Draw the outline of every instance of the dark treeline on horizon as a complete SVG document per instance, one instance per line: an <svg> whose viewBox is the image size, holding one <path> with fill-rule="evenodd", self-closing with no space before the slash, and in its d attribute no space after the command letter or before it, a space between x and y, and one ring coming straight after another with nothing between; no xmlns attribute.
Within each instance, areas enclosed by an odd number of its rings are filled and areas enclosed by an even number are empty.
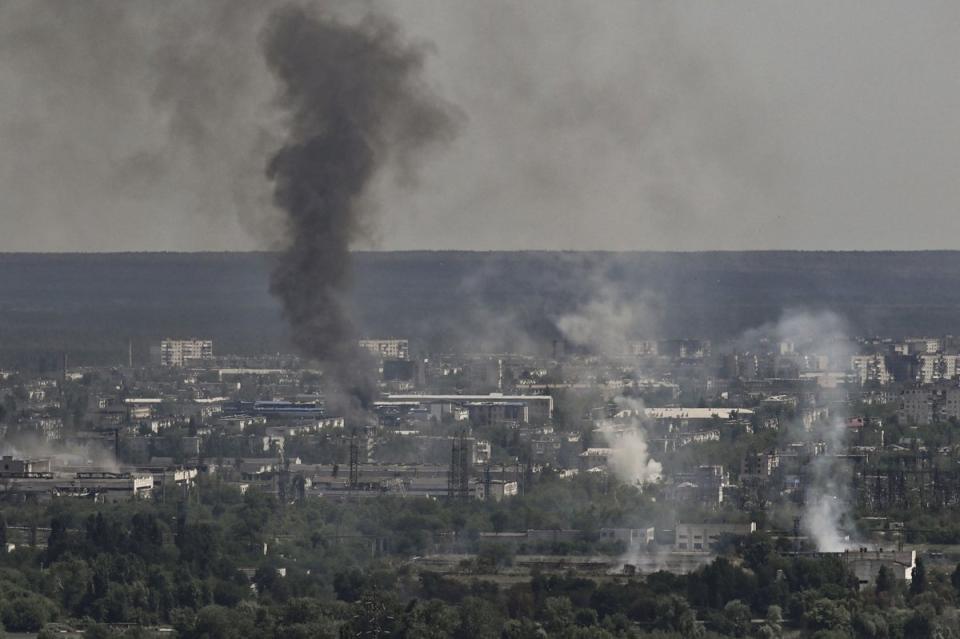
<svg viewBox="0 0 960 639"><path fill-rule="evenodd" d="M787 309L830 310L844 317L854 333L876 335L952 334L960 330L960 252L813 252L783 251L683 253L655 252L506 252L414 251L406 252L356 252L352 298L361 332L367 335L400 335L415 340L421 349L511 348L515 342L490 343L489 318L500 318L496 333L526 334L525 348L546 348L557 335L553 320L604 291L612 298L643 299L655 311L658 334L639 337L727 339L761 323L774 321ZM107 364L126 360L128 340L134 341L135 357L146 357L148 345L165 336L201 336L215 339L218 351L250 354L292 350L279 307L268 291L270 253L172 253L38 254L0 254L0 364L9 365L32 364L66 350L74 363Z"/></svg>

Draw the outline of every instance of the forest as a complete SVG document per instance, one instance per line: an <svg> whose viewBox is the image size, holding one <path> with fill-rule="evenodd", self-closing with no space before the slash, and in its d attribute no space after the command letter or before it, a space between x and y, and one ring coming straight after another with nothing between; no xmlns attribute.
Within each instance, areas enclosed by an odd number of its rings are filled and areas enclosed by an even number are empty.
<svg viewBox="0 0 960 639"><path fill-rule="evenodd" d="M584 531L582 546L553 549L561 553L623 551L600 546L595 533L603 526L639 525L665 516L669 507L635 488L586 476L571 480L545 477L526 494L505 502L451 501L386 496L343 503L317 499L285 502L251 489L247 493L205 478L182 501L135 501L103 506L73 499L4 507L0 535L17 547L0 558L0 620L8 632L40 632L40 637L55 636L54 628L84 628L88 637L147 637L155 626L173 627L180 637L198 639L320 637L486 638L783 637L886 639L960 636L960 571L927 568L922 556L908 586L883 569L874 586L863 589L837 556L792 555L789 542L760 533L725 540L716 560L688 574L669 573L584 575L571 571L534 571L524 580L506 580L501 573L514 561L510 548L476 542L481 531L576 527ZM474 544L475 558L452 573L424 569L413 560L451 532Z"/></svg>
<svg viewBox="0 0 960 639"><path fill-rule="evenodd" d="M367 335L401 335L414 341L419 351L469 349L501 352L518 349L548 351L557 334L556 318L603 294L645 302L661 334L636 337L728 339L765 322L776 321L785 309L830 310L846 319L854 335L956 334L960 297L960 270L955 252L713 252L689 253L493 252L415 251L355 253L352 302L359 331ZM273 257L266 253L118 253L114 254L0 254L0 366L54 367L66 351L74 364L116 364L126 361L131 340L136 363L148 362L150 346L164 337L204 336L215 340L217 353L255 354L292 351L278 305L268 292Z"/></svg>

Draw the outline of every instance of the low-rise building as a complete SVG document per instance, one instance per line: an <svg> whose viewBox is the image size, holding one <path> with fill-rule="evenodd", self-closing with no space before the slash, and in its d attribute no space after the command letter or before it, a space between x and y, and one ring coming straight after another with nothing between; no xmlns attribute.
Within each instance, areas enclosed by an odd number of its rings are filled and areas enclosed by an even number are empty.
<svg viewBox="0 0 960 639"><path fill-rule="evenodd" d="M916 551L894 551L872 550L864 548L843 553L843 560L857 578L861 588L873 586L881 568L886 568L893 577L900 581L911 581L913 569L916 564Z"/></svg>
<svg viewBox="0 0 960 639"><path fill-rule="evenodd" d="M748 535L756 531L756 522L747 523L677 523L675 530L674 550L681 551L701 551L706 552L714 550L722 537L729 535L738 536Z"/></svg>

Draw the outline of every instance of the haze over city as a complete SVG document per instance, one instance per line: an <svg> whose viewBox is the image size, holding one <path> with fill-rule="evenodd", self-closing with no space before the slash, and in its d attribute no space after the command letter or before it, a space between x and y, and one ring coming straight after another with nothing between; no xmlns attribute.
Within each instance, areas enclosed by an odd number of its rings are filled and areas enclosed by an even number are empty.
<svg viewBox="0 0 960 639"><path fill-rule="evenodd" d="M0 0L0 637L92 639L950 639L960 637L960 256L954 245L960 189L959 88L952 69L960 51L960 7L944 2L721 2L506 0Z"/></svg>
<svg viewBox="0 0 960 639"><path fill-rule="evenodd" d="M949 2L670 3L666 2L413 2L372 2L425 48L422 81L458 108L457 133L444 148L423 157L416 189L393 174L381 176L370 196L380 211L371 236L355 243L362 249L512 249L691 250L732 249L948 249L959 224L954 208L960 192L960 133L952 120L960 97L952 66L960 51L960 8ZM244 250L270 248L277 232L261 158L274 147L282 124L274 103L277 86L260 53L259 28L275 2L57 2L12 0L0 6L0 188L3 192L0 249L10 251ZM339 14L356 14L363 3L335 3Z"/></svg>

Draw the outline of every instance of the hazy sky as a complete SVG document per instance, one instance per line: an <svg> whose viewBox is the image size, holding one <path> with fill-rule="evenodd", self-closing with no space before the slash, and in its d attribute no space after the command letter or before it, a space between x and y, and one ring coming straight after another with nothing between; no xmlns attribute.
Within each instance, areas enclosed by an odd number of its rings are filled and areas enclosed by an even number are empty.
<svg viewBox="0 0 960 639"><path fill-rule="evenodd" d="M955 248L960 224L960 97L960 3L917 1L596 1L405 0L377 4L395 17L409 37L433 43L424 79L463 113L457 139L427 155L415 188L385 174L370 199L379 205L375 247L386 249L894 249ZM263 167L278 138L273 81L262 62L258 32L270 4L259 0L87 2L0 0L0 250L221 250L267 248L277 229Z"/></svg>

